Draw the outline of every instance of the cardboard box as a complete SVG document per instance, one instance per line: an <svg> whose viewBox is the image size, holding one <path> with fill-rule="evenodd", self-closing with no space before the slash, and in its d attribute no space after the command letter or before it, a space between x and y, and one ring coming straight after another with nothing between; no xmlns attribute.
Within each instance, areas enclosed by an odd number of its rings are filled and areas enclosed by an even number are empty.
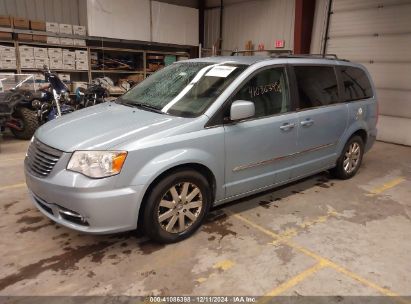
<svg viewBox="0 0 411 304"><path fill-rule="evenodd" d="M15 47L1 46L0 47L0 58L3 59L5 58L10 59L16 59L16 52Z"/></svg>
<svg viewBox="0 0 411 304"><path fill-rule="evenodd" d="M49 32L55 33L59 33L59 24L54 22L46 22L46 31Z"/></svg>
<svg viewBox="0 0 411 304"><path fill-rule="evenodd" d="M86 36L87 35L86 28L85 26L74 25L72 26L73 28L73 34L76 35Z"/></svg>
<svg viewBox="0 0 411 304"><path fill-rule="evenodd" d="M85 50L77 50L75 51L76 55L76 60L88 61L88 52Z"/></svg>
<svg viewBox="0 0 411 304"><path fill-rule="evenodd" d="M73 43L74 43L72 38L60 38L60 44L63 45L73 45Z"/></svg>
<svg viewBox="0 0 411 304"><path fill-rule="evenodd" d="M65 63L63 60L63 69L68 70L75 70L75 61L71 63Z"/></svg>
<svg viewBox="0 0 411 304"><path fill-rule="evenodd" d="M21 41L25 41L29 42L33 40L33 35L29 34L17 34L17 40Z"/></svg>
<svg viewBox="0 0 411 304"><path fill-rule="evenodd" d="M86 40L82 39L73 39L73 44L76 46L86 46Z"/></svg>
<svg viewBox="0 0 411 304"><path fill-rule="evenodd" d="M19 29L29 29L30 27L30 23L28 19L17 17L15 17L14 16L13 21L14 28Z"/></svg>
<svg viewBox="0 0 411 304"><path fill-rule="evenodd" d="M59 73L58 76L63 82L68 83L70 82L70 74L65 73L63 74L64 73Z"/></svg>
<svg viewBox="0 0 411 304"><path fill-rule="evenodd" d="M12 23L12 17L10 16L6 16L2 15L1 17L0 15L0 27L11 27Z"/></svg>
<svg viewBox="0 0 411 304"><path fill-rule="evenodd" d="M28 58L33 59L34 57L34 47L28 46L22 45L24 46L19 46L19 50L20 58Z"/></svg>
<svg viewBox="0 0 411 304"><path fill-rule="evenodd" d="M46 22L37 20L30 20L30 28L31 30L40 31L46 31Z"/></svg>
<svg viewBox="0 0 411 304"><path fill-rule="evenodd" d="M47 43L47 36L41 35L33 35L33 41L37 42L46 43Z"/></svg>
<svg viewBox="0 0 411 304"><path fill-rule="evenodd" d="M62 60L62 49L60 48L48 48L48 57L51 59L58 59Z"/></svg>
<svg viewBox="0 0 411 304"><path fill-rule="evenodd" d="M34 58L48 58L48 50L47 48L35 47L33 48Z"/></svg>
<svg viewBox="0 0 411 304"><path fill-rule="evenodd" d="M6 32L0 32L0 40L12 40L12 33Z"/></svg>
<svg viewBox="0 0 411 304"><path fill-rule="evenodd" d="M59 24L59 30L60 34L71 34L69 35L73 34L73 29L72 25L68 24Z"/></svg>
<svg viewBox="0 0 411 304"><path fill-rule="evenodd" d="M47 44L61 45L60 44L60 38L58 37L48 36L47 39Z"/></svg>
<svg viewBox="0 0 411 304"><path fill-rule="evenodd" d="M0 68L5 69L15 69L17 68L16 59L10 58L4 58L0 60Z"/></svg>
<svg viewBox="0 0 411 304"><path fill-rule="evenodd" d="M88 70L88 61L80 60L76 60L76 69L79 70Z"/></svg>
<svg viewBox="0 0 411 304"><path fill-rule="evenodd" d="M42 68L46 65L48 68L49 66L49 59L47 58L35 58L35 68L40 69L44 69Z"/></svg>
<svg viewBox="0 0 411 304"><path fill-rule="evenodd" d="M50 66L49 64L50 69L63 69L63 63L61 57L60 59L54 58L50 58Z"/></svg>
<svg viewBox="0 0 411 304"><path fill-rule="evenodd" d="M35 62L34 58L20 58L20 65L22 69L34 69L35 67Z"/></svg>
<svg viewBox="0 0 411 304"><path fill-rule="evenodd" d="M63 49L63 64L74 64L75 62L75 51L71 51L69 50Z"/></svg>

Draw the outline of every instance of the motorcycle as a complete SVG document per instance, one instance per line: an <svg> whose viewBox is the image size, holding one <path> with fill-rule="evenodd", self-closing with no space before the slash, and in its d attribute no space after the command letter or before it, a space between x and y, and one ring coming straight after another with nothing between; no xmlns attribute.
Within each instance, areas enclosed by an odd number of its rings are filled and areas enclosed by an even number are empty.
<svg viewBox="0 0 411 304"><path fill-rule="evenodd" d="M41 72L43 73L45 77L46 83L48 83L47 87L40 89L40 95L32 105L37 109L37 115L39 122L39 124L43 124L48 121L52 120L63 115L73 112L75 110L73 106L70 105L71 103L69 96L69 91L67 87L55 72L51 72L45 65L44 68Z"/></svg>
<svg viewBox="0 0 411 304"><path fill-rule="evenodd" d="M97 104L105 102L108 97L110 96L109 91L100 83L95 83L97 84L92 83L87 89L81 88L77 88L76 93L76 105L77 109L85 108L88 107L93 106Z"/></svg>

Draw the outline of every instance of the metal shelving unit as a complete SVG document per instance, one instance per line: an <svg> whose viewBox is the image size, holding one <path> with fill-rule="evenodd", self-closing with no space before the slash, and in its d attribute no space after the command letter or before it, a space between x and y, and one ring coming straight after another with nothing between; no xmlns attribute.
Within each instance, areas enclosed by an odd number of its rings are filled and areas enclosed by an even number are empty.
<svg viewBox="0 0 411 304"><path fill-rule="evenodd" d="M127 40L85 36L61 34L46 32L0 27L0 32L9 32L15 34L27 34L86 40L87 46L63 45L50 44L42 42L11 40L0 40L0 44L7 44L15 47L16 53L16 61L17 65L16 69L2 69L2 71L7 71L20 73L25 72L35 72L39 69L33 69L21 68L19 54L18 50L20 45L26 45L51 48L55 47L62 48L83 50L87 50L89 63L88 70L51 69L52 71L64 73L71 73L79 75L87 74L87 78L81 77L82 79L86 79L90 83L95 76L108 75L119 78L123 75L128 75L137 74L141 75L145 78L155 72L147 70L147 54L168 55L190 57L188 51L162 51L157 48L173 48L188 49L194 46L184 46L137 41L131 41ZM139 58L140 62L137 65L141 67L135 70L113 69L92 69L90 52L94 51L100 52L104 54L110 53L135 55L135 58ZM119 93L114 93L111 95L122 95ZM100 42L102 46L95 45ZM106 46L102 44L113 44Z"/></svg>

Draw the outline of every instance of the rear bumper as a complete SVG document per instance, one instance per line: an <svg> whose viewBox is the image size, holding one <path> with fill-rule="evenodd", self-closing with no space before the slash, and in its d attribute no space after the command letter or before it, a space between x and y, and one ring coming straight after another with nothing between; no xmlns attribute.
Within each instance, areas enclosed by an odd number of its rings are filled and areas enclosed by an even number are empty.
<svg viewBox="0 0 411 304"><path fill-rule="evenodd" d="M30 191L30 195L35 206L46 216L57 223L72 229L86 233L101 234L112 233L136 229L139 209L141 203L143 186L132 186L124 188L115 188L108 186L107 179L102 179L101 182L95 181L93 186L85 187L74 187L70 185L75 185L78 174L72 172L66 171L59 173L65 175L64 179L52 176L45 178L39 178L30 174L26 169L26 184ZM64 185L60 182L64 180Z"/></svg>
<svg viewBox="0 0 411 304"><path fill-rule="evenodd" d="M377 135L377 131L376 129L368 133L368 136L365 147L365 152L367 152L371 149L374 144L376 140Z"/></svg>

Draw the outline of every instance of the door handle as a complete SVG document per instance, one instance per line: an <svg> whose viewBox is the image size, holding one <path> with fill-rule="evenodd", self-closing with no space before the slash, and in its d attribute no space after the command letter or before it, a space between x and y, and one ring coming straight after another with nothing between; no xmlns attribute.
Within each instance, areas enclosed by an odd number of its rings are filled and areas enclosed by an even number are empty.
<svg viewBox="0 0 411 304"><path fill-rule="evenodd" d="M293 123L286 123L281 126L280 127L281 130L286 131L291 129L295 127L295 124Z"/></svg>
<svg viewBox="0 0 411 304"><path fill-rule="evenodd" d="M308 119L300 122L301 126L308 127L314 124L314 121L312 119Z"/></svg>

